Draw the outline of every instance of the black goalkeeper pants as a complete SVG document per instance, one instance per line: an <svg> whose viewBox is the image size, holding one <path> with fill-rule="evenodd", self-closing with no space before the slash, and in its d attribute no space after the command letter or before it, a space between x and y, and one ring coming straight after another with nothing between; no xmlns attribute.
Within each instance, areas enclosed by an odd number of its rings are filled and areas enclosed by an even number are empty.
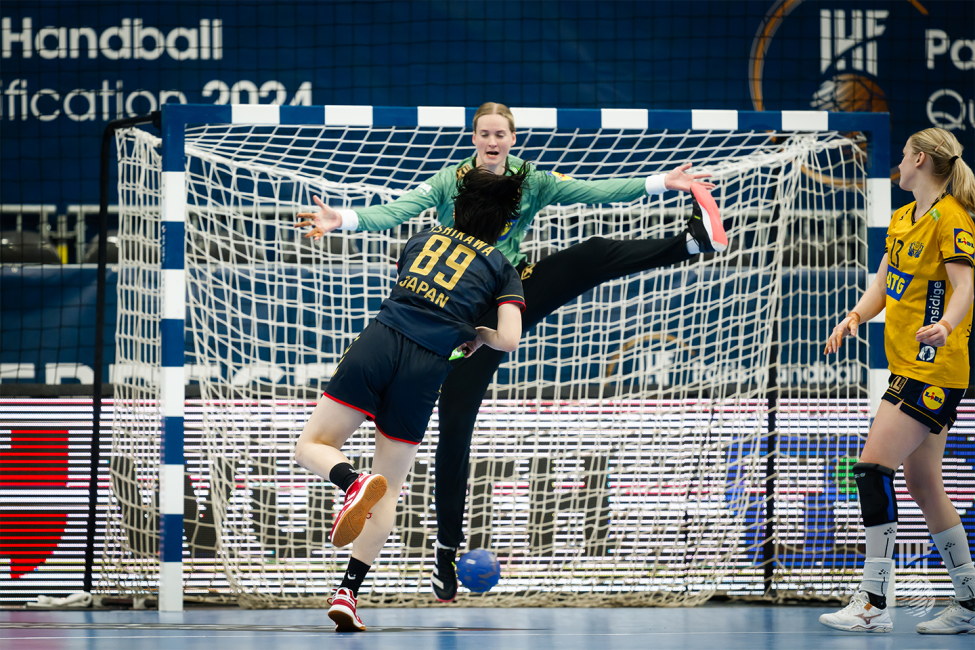
<svg viewBox="0 0 975 650"><path fill-rule="evenodd" d="M527 309L522 315L523 335L555 310L603 282L649 269L675 265L692 257L687 251L684 233L674 238L619 241L596 237L544 258L531 268L531 273L522 279ZM442 387L439 403L439 440L436 454L435 493L439 543L458 548L463 540L463 519L469 472L469 455L473 431L481 402L505 353L483 346L469 358L456 360ZM497 311L493 311L480 325L496 327Z"/></svg>

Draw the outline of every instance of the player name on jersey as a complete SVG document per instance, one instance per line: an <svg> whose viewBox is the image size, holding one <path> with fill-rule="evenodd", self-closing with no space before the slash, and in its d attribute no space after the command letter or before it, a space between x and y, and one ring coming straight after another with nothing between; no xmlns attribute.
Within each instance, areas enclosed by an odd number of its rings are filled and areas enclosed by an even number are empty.
<svg viewBox="0 0 975 650"><path fill-rule="evenodd" d="M436 226L430 229L433 234L440 234L457 239L464 244L469 246L480 252L486 256L490 255L494 251L494 247L489 245L482 241L453 228L442 226Z"/></svg>

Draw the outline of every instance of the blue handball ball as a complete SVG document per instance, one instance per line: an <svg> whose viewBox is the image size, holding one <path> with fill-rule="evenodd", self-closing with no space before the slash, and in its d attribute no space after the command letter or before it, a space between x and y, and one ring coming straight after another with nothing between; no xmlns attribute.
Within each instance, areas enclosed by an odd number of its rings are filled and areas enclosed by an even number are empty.
<svg viewBox="0 0 975 650"><path fill-rule="evenodd" d="M456 564L457 575L461 583L469 590L476 593L483 593L488 591L498 583L500 576L500 565L495 555L489 551L482 549L475 549L461 556Z"/></svg>

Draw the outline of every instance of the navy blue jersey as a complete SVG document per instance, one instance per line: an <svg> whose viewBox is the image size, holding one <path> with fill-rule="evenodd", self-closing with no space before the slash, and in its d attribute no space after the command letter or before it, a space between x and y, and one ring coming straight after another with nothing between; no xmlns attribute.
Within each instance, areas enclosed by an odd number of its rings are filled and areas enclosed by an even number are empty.
<svg viewBox="0 0 975 650"><path fill-rule="evenodd" d="M505 303L515 303L523 312L525 307L523 289L517 272L501 252L487 244L452 228L437 226L413 236L406 245L398 263L398 279L390 295L383 303L376 319L424 347L443 356L449 356L456 347L476 337L475 323L487 312Z"/></svg>

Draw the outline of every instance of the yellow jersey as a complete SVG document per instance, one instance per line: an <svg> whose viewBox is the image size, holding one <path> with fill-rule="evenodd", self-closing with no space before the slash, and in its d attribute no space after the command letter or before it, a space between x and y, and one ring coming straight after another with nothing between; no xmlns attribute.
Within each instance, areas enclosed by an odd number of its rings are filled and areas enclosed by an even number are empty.
<svg viewBox="0 0 975 650"><path fill-rule="evenodd" d="M944 388L967 388L969 381L969 358L968 343L971 331L973 313L971 306L964 319L953 331L944 347L937 348L915 341L916 330L942 319L953 291L944 265L948 262L962 262L975 266L975 238L972 218L954 197L946 192L925 215L915 215L916 201L894 212L886 237L886 251L888 256L885 331L885 347L890 372Z"/></svg>

